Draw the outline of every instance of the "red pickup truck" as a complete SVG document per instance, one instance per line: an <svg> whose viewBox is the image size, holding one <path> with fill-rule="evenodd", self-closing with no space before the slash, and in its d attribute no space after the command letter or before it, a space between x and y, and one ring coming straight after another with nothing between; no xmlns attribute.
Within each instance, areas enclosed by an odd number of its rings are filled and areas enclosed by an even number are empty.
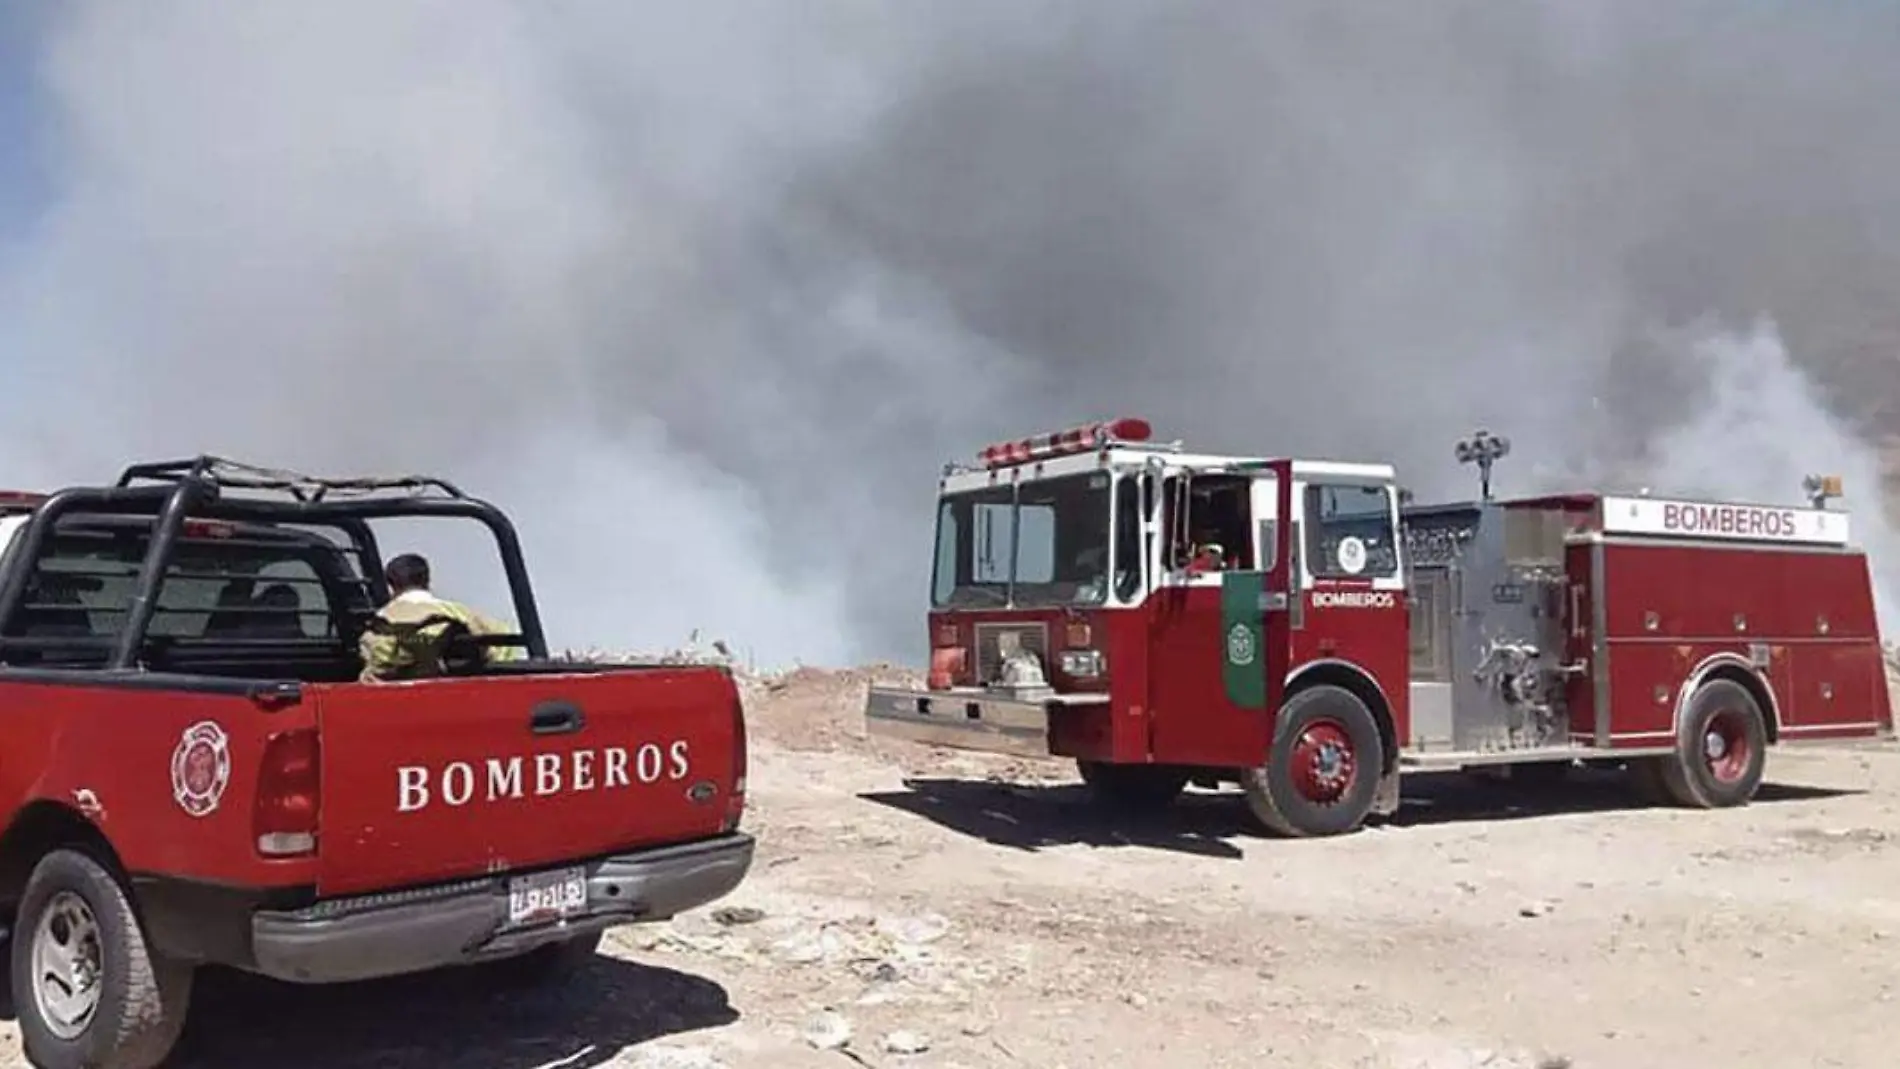
<svg viewBox="0 0 1900 1069"><path fill-rule="evenodd" d="M593 664L551 661L515 529L501 511L437 478L317 479L200 458L132 467L112 486L0 495L0 906L11 940L11 980L27 1058L44 1069L139 1069L160 1064L180 1034L197 965L215 963L299 983L348 981L486 961L505 980L533 980L592 955L606 927L662 919L729 894L750 869L754 842L741 830L747 757L743 709L731 673L718 665ZM510 584L518 634L460 638L439 676L396 682L359 682L358 636L387 593L376 534L380 521L419 516L477 522L492 532ZM519 647L520 658L488 658L480 645Z"/></svg>

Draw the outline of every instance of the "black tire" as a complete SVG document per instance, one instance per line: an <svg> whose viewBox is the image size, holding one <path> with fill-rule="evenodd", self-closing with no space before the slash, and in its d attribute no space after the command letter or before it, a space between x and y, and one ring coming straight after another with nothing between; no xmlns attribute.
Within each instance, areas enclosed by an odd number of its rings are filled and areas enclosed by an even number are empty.
<svg viewBox="0 0 1900 1069"><path fill-rule="evenodd" d="M44 856L32 871L21 899L12 941L10 971L19 1025L26 1056L39 1069L152 1069L162 1063L177 1042L185 1022L195 971L190 964L162 959L150 946L123 884L106 866L80 850L58 849ZM44 941L49 951L62 944L58 933L75 934L70 921L75 915L90 919L96 938L82 940L82 946L97 948L97 1001L87 1016L64 1025L49 1009L35 960L35 948Z"/></svg>
<svg viewBox="0 0 1900 1069"><path fill-rule="evenodd" d="M1672 801L1667 787L1664 782L1664 766L1674 758L1643 757L1631 759L1627 764L1624 771L1627 783L1637 800L1647 806L1657 807L1671 805Z"/></svg>
<svg viewBox="0 0 1900 1069"><path fill-rule="evenodd" d="M1291 839L1347 834L1359 828L1374 804L1383 770L1383 745L1377 722L1368 706L1349 691L1333 685L1318 685L1296 692L1281 709L1266 764L1242 771L1241 782L1251 814L1268 832ZM1342 756L1350 760L1343 770L1331 760Z"/></svg>
<svg viewBox="0 0 1900 1069"><path fill-rule="evenodd" d="M1719 679L1703 683L1692 696L1673 757L1660 761L1660 781L1670 800L1681 807L1708 809L1745 805L1757 792L1764 773L1767 742L1766 722L1762 710L1746 687L1731 680Z"/></svg>
<svg viewBox="0 0 1900 1069"><path fill-rule="evenodd" d="M1096 802L1110 808L1127 812L1150 812L1165 808L1173 803L1185 789L1190 776L1187 770L1161 765L1120 764L1077 760L1078 771Z"/></svg>
<svg viewBox="0 0 1900 1069"><path fill-rule="evenodd" d="M567 941L542 946L523 954L495 962L492 967L502 980L518 986L539 986L559 981L568 975L587 966L597 955L604 933L596 931Z"/></svg>

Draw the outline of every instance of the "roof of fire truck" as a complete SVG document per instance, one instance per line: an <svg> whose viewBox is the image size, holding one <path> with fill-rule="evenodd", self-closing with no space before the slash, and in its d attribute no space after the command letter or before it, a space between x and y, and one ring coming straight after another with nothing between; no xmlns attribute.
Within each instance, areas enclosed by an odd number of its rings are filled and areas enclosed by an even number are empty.
<svg viewBox="0 0 1900 1069"><path fill-rule="evenodd" d="M1046 478L1114 467L1143 465L1157 458L1170 467L1212 471L1249 468L1278 460L1288 460L1304 473L1364 479L1393 480L1397 471L1391 464L1191 452L1184 451L1181 441L1153 442L1151 424L1136 417L1095 422L1048 434L994 444L978 452L976 464L946 464L941 483L942 492L954 493L1026 479Z"/></svg>
<svg viewBox="0 0 1900 1069"><path fill-rule="evenodd" d="M1606 533L1847 547L1851 544L1848 512L1819 507L1843 492L1838 476L1810 476L1804 487L1816 507L1655 497L1645 490L1629 494L1596 491L1552 493L1487 501L1491 506L1512 509L1555 509L1575 515ZM1149 422L1135 417L1084 424L1062 431L993 444L980 451L975 465L946 464L940 486L942 493L956 493L1019 481L1145 464L1158 459L1172 469L1245 471L1274 460L1290 460L1297 473L1395 482L1397 469L1389 464L1260 457L1185 452L1179 442L1153 442ZM1413 517L1470 511L1487 503L1473 500L1432 504L1405 503L1404 512ZM1509 445L1500 438L1488 441L1501 447L1489 459L1500 457ZM1458 455L1466 460L1466 442ZM1480 431L1477 442L1489 438Z"/></svg>

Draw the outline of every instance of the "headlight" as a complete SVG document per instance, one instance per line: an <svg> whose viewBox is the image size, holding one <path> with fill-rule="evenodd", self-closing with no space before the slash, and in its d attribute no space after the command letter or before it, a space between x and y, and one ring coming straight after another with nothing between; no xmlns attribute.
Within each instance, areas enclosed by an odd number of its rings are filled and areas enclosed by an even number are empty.
<svg viewBox="0 0 1900 1069"><path fill-rule="evenodd" d="M1082 678L1100 676L1103 672L1104 666L1101 652L1094 650L1066 650L1060 654L1060 666L1063 673L1068 676Z"/></svg>

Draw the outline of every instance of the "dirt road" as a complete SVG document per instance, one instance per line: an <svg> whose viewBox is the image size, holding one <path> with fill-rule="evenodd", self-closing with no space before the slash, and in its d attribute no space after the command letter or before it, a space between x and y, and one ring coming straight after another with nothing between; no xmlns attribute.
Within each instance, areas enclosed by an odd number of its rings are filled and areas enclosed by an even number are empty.
<svg viewBox="0 0 1900 1069"><path fill-rule="evenodd" d="M1255 837L1235 796L1196 795L1161 820L1108 822L1087 807L1068 770L865 744L854 721L860 676L807 673L756 699L752 830L762 837L758 869L726 907L616 936L611 954L567 985L521 999L486 990L476 972L313 992L214 974L205 980L180 1068L358 1066L396 1069L574 1067L1118 1066L1387 1067L1886 1067L1900 1041L1900 751L1882 747L1777 753L1760 801L1745 810L1712 813L1630 809L1613 779L1585 779L1551 798L1450 778L1416 783L1399 817L1351 838L1289 844ZM0 1064L18 1064L17 1034L7 1025Z"/></svg>

